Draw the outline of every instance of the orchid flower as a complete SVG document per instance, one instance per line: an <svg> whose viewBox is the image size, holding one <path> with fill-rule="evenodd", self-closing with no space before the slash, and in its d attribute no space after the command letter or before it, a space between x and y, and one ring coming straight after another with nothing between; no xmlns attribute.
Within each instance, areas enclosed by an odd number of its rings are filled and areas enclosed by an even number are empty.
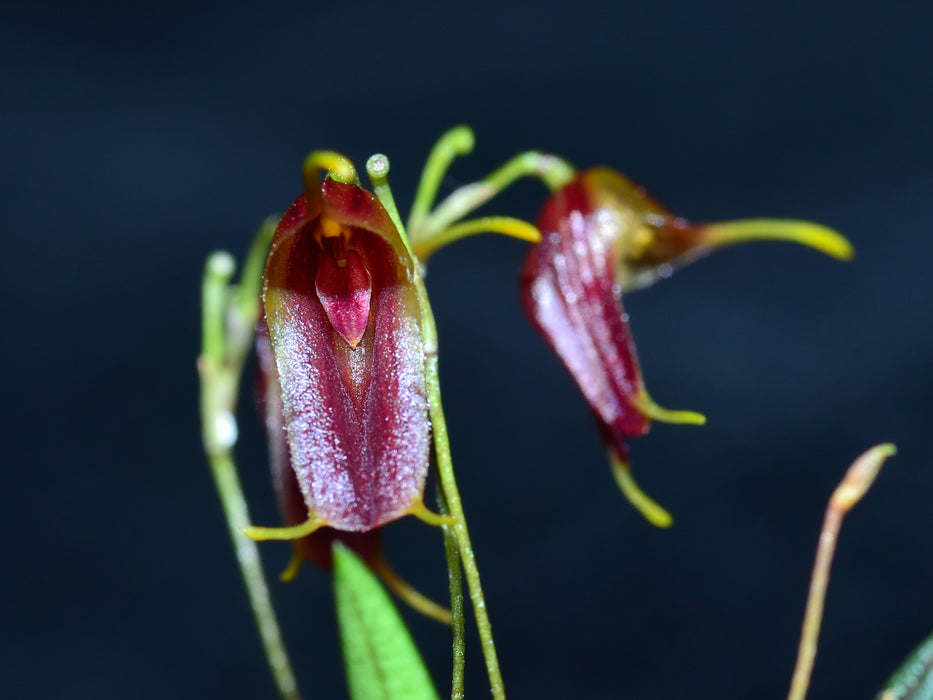
<svg viewBox="0 0 933 700"><path fill-rule="evenodd" d="M799 242L841 259L852 257L852 248L844 238L832 230L808 222L761 219L698 225L670 213L626 177L608 168L596 168L582 173L552 193L536 222L543 236L526 257L520 280L521 297L528 316L574 378L596 418L617 483L625 495L651 523L665 528L673 522L670 514L640 490L630 473L628 439L646 434L653 420L676 423L704 424L704 416L690 411L669 411L656 405L645 389L621 293L643 287L669 274L675 268L724 245L752 239L781 239Z"/></svg>

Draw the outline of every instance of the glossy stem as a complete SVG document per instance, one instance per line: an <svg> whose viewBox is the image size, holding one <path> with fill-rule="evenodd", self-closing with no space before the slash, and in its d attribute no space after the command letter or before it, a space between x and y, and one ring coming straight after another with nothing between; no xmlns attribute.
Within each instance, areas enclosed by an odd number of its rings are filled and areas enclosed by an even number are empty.
<svg viewBox="0 0 933 700"><path fill-rule="evenodd" d="M300 700L301 696L281 632L264 573L257 544L242 534L242 530L250 524L250 518L238 476L235 462L230 455L209 456L211 470L223 508L227 526L269 668L280 697L284 700Z"/></svg>
<svg viewBox="0 0 933 700"><path fill-rule="evenodd" d="M427 358L427 381L429 393L429 406L440 482L450 513L455 519L455 525L449 526L454 532L463 566L489 677L491 695L496 700L505 700L505 692L498 661L491 625L487 611L478 568L470 539L467 525L455 478L446 424L441 401L437 357L435 353ZM426 324L434 325L432 317Z"/></svg>
<svg viewBox="0 0 933 700"><path fill-rule="evenodd" d="M787 700L805 700L816 656L830 569L844 516L864 495L872 484L886 459L895 454L896 448L891 444L887 443L873 447L864 453L852 464L829 500L820 535L808 596L796 663Z"/></svg>
<svg viewBox="0 0 933 700"><path fill-rule="evenodd" d="M437 355L437 330L423 278L420 274L415 274L415 281L423 318L423 337L425 356L425 372L433 439L440 487L450 516L454 519L454 523L442 525L445 532L451 531L454 535L467 582L487 669L492 697L496 700L505 700L505 692L478 570L456 482L441 399ZM376 154L367 161L367 171L376 195L401 233L416 270L420 270L420 263L411 251L411 246L402 223L388 181L389 159L381 154ZM454 629L458 623L452 600L452 613L454 617Z"/></svg>
<svg viewBox="0 0 933 700"><path fill-rule="evenodd" d="M461 569L456 534L452 526L443 526L445 552L448 569L448 577L452 623L452 667L451 700L464 700L465 640L465 619ZM450 514L446 501L439 489L437 499L439 511L446 516Z"/></svg>
<svg viewBox="0 0 933 700"><path fill-rule="evenodd" d="M214 253L208 260L202 286L202 352L197 362L201 381L200 397L204 448L225 517L237 560L269 667L280 697L284 700L300 700L300 696L269 592L257 545L242 534L250 520L232 451L238 433L234 413L240 379L251 342L259 306L258 300L262 261L274 230L274 221L268 219L260 229L248 254L241 283L237 288L230 285L236 264L228 253Z"/></svg>
<svg viewBox="0 0 933 700"><path fill-rule="evenodd" d="M367 161L366 165L367 173L373 187L373 191L397 228L406 247L407 252L414 262L417 269L418 263L413 254L408 235L400 217L388 179L388 175L390 171L390 160L383 154L374 154Z"/></svg>

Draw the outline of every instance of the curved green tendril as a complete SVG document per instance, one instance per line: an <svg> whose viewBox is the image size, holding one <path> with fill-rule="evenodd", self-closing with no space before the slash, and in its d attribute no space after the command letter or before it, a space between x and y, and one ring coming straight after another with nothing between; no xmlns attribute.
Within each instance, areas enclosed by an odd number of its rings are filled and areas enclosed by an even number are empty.
<svg viewBox="0 0 933 700"><path fill-rule="evenodd" d="M442 181L455 158L469 154L474 147L475 139L472 129L464 124L450 129L440 137L433 147L425 164L409 217L409 231L417 230L432 208Z"/></svg>

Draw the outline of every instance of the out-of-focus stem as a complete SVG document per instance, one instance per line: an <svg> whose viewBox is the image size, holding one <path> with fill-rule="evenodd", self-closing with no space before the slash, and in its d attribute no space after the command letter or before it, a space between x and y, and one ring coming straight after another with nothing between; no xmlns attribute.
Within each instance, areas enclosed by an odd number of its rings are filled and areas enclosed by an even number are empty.
<svg viewBox="0 0 933 700"><path fill-rule="evenodd" d="M815 563L813 569L796 664L787 700L805 700L817 650L817 644L821 625L830 569L838 537L844 516L864 495L870 487L886 459L895 454L896 448L891 444L887 443L873 447L861 455L851 466L829 500L819 540Z"/></svg>
<svg viewBox="0 0 933 700"><path fill-rule="evenodd" d="M250 519L233 459L228 455L209 456L211 470L223 508L236 557L248 596L267 661L280 697L284 700L300 700L300 695L271 599L260 558L257 544L242 534L243 530L250 525Z"/></svg>
<svg viewBox="0 0 933 700"><path fill-rule="evenodd" d="M232 256L226 253L214 253L208 260L202 287L202 353L198 360L201 383L201 412L204 447L214 482L220 499L238 563L270 670L280 697L284 700L301 700L270 596L257 545L241 533L251 523L232 452L238 434L234 412L239 384L259 309L259 282L262 258L271 238L275 223L268 219L260 229L248 257L240 287L230 286L235 266Z"/></svg>

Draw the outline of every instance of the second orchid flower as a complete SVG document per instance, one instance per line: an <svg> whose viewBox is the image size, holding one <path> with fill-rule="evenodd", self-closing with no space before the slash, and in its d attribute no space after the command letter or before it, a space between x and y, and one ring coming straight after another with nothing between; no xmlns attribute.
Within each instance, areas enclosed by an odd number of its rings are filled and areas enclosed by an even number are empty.
<svg viewBox="0 0 933 700"><path fill-rule="evenodd" d="M852 257L852 248L844 238L830 229L806 222L762 219L698 225L671 214L639 187L620 174L604 167L585 171L553 193L536 221L543 238L527 255L520 280L521 298L529 318L574 378L596 418L617 483L628 499L652 523L665 528L673 523L670 514L640 490L630 474L628 439L646 434L652 421L701 424L706 420L698 413L661 409L646 392L621 296L624 291L641 288L717 247L746 240L775 239L797 241L844 260Z"/></svg>

